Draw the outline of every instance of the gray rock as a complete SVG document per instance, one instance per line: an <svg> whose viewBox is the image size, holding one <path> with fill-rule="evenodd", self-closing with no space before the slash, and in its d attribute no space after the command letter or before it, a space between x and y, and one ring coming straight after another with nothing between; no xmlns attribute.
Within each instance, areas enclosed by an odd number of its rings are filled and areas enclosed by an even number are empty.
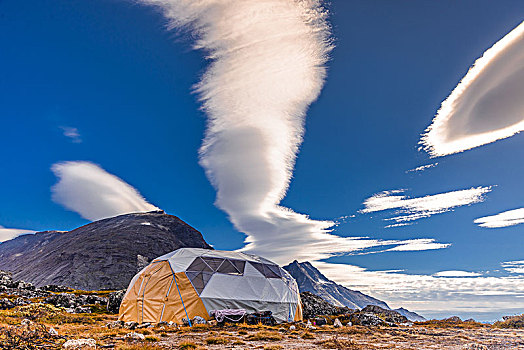
<svg viewBox="0 0 524 350"><path fill-rule="evenodd" d="M125 322L124 324L124 328L133 330L134 329L138 326L138 323L136 322Z"/></svg>
<svg viewBox="0 0 524 350"><path fill-rule="evenodd" d="M74 313L92 313L91 308L82 306L78 306L74 308Z"/></svg>
<svg viewBox="0 0 524 350"><path fill-rule="evenodd" d="M125 294L126 290L118 290L120 291L116 291L109 294L107 302L107 310L112 313L118 313L119 311L120 305L122 301Z"/></svg>
<svg viewBox="0 0 524 350"><path fill-rule="evenodd" d="M326 319L321 317L318 317L314 319L314 322L316 326L322 326L327 324L327 323Z"/></svg>
<svg viewBox="0 0 524 350"><path fill-rule="evenodd" d="M64 343L62 347L67 350L71 350L90 349L95 349L96 347L96 342L95 340L91 338L86 338L88 339L72 339L68 340Z"/></svg>
<svg viewBox="0 0 524 350"><path fill-rule="evenodd" d="M372 305L367 305L361 312L368 313L372 313L378 315L388 323L398 324L407 323L409 322L407 318L399 313L395 311L387 309L382 308L378 306Z"/></svg>
<svg viewBox="0 0 524 350"><path fill-rule="evenodd" d="M0 299L0 310L4 310L13 308L16 306L13 302L6 298L2 298L4 299Z"/></svg>
<svg viewBox="0 0 524 350"><path fill-rule="evenodd" d="M193 324L205 324L208 322L205 319L199 316L195 316L192 321Z"/></svg>
<svg viewBox="0 0 524 350"><path fill-rule="evenodd" d="M122 328L124 326L124 322L119 320L115 320L117 321L108 322L106 325L107 328L111 329L115 329Z"/></svg>
<svg viewBox="0 0 524 350"><path fill-rule="evenodd" d="M74 289L65 286L57 285L45 285L45 286L38 288L42 291L53 292L57 293L74 291L72 290Z"/></svg>
<svg viewBox="0 0 524 350"><path fill-rule="evenodd" d="M143 323L142 323L136 326L136 329L146 328L150 328L154 326L151 323L147 322Z"/></svg>
<svg viewBox="0 0 524 350"><path fill-rule="evenodd" d="M145 340L145 336L143 334L134 332L130 332L132 333L127 333L124 337L125 340L138 340L140 341Z"/></svg>
<svg viewBox="0 0 524 350"><path fill-rule="evenodd" d="M322 315L338 315L351 312L352 310L345 308L334 306L326 301L320 297L309 292L300 293L303 309L303 318L307 319Z"/></svg>

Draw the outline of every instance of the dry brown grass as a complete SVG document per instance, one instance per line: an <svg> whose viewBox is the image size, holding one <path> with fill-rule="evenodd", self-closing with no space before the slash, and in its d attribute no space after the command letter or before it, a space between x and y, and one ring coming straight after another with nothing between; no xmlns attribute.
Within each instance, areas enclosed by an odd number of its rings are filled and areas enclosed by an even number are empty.
<svg viewBox="0 0 524 350"><path fill-rule="evenodd" d="M416 325L425 327L430 328L450 328L471 329L489 327L488 325L471 320L472 321L466 321L447 319L442 320L430 320L422 322L415 322Z"/></svg>
<svg viewBox="0 0 524 350"><path fill-rule="evenodd" d="M283 349L283 346L279 345L267 345L262 349L267 350L279 350Z"/></svg>
<svg viewBox="0 0 524 350"><path fill-rule="evenodd" d="M115 347L116 350L163 350L164 348L160 346L152 344L149 344L141 343L139 344L120 344Z"/></svg>
<svg viewBox="0 0 524 350"><path fill-rule="evenodd" d="M183 340L178 343L178 347L176 347L180 350L188 350L195 349L198 347L197 344L192 341L188 340Z"/></svg>
<svg viewBox="0 0 524 350"><path fill-rule="evenodd" d="M205 339L206 344L210 345L221 344L227 344L231 341L225 337L222 337L219 336L215 337L209 337Z"/></svg>
<svg viewBox="0 0 524 350"><path fill-rule="evenodd" d="M300 338L305 339L314 339L315 337L313 333L309 331L307 331L303 332L300 336Z"/></svg>
<svg viewBox="0 0 524 350"><path fill-rule="evenodd" d="M276 332L272 331L268 331L264 330L265 331L260 331L250 335L246 338L246 340L253 341L279 341L283 339L282 335Z"/></svg>
<svg viewBox="0 0 524 350"><path fill-rule="evenodd" d="M358 350L367 350L372 348L368 347L370 346L364 347L361 345L357 344L351 340L347 339L340 339L336 336L334 336L330 338L329 339L320 341L315 344L317 344L329 349Z"/></svg>

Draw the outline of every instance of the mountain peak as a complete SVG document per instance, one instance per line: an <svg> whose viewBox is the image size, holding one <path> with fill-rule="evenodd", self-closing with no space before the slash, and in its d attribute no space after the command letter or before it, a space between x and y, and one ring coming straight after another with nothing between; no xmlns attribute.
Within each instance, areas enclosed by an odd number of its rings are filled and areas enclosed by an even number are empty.
<svg viewBox="0 0 524 350"><path fill-rule="evenodd" d="M57 284L85 290L116 289L126 288L139 267L157 257L182 247L190 247L212 249L204 240L201 233L177 217L161 211L125 214L93 222L65 233L53 231L42 232L31 235L23 235L0 244L0 269L13 272L14 278L29 281L36 285Z"/></svg>

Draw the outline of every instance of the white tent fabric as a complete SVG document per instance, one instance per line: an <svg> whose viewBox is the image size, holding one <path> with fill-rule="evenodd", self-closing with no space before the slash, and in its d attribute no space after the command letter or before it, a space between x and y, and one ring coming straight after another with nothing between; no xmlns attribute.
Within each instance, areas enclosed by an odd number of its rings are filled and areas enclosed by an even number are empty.
<svg viewBox="0 0 524 350"><path fill-rule="evenodd" d="M248 312L270 311L277 322L293 322L300 299L298 288L296 282L287 272L271 261L254 255L237 252L212 250L196 248L182 248L157 258L153 262L167 261L174 273L185 272L210 315L212 310L229 309L244 309Z"/></svg>

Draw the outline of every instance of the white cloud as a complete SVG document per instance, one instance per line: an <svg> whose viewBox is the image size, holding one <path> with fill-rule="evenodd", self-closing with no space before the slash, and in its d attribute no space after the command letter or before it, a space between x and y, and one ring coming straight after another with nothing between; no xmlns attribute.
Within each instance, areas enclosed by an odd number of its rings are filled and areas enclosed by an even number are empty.
<svg viewBox="0 0 524 350"><path fill-rule="evenodd" d="M32 234L36 232L32 230L21 229L7 228L6 228L2 226L0 226L0 242L2 242L15 238L20 235L27 234Z"/></svg>
<svg viewBox="0 0 524 350"><path fill-rule="evenodd" d="M383 241L360 237L341 237L330 233L336 222L316 220L279 205L288 190L297 152L303 139L305 115L308 107L319 95L326 75L325 63L332 48L330 27L326 20L327 12L318 0L248 0L244 1L228 0L177 1L173 0L141 0L143 4L159 5L169 22L169 27L189 30L196 41L195 48L205 50L210 64L196 88L208 117L206 136L200 150L200 163L217 192L216 205L227 213L235 228L247 235L243 250L260 254L283 264L295 258L311 260L326 258L336 253L361 252L374 247L397 245L400 241Z"/></svg>
<svg viewBox="0 0 524 350"><path fill-rule="evenodd" d="M424 149L434 157L457 153L515 135L524 129L524 71L524 21L484 53L482 57L478 59L447 99L443 102L432 123L427 129L421 140Z"/></svg>
<svg viewBox="0 0 524 350"><path fill-rule="evenodd" d="M521 261L511 261L505 262L501 264L503 268L507 271L511 273L522 274L524 274L524 260L519 260Z"/></svg>
<svg viewBox="0 0 524 350"><path fill-rule="evenodd" d="M82 141L81 136L78 129L74 127L61 126L60 129L62 129L63 133L63 135L69 138L70 138L73 143L81 143Z"/></svg>
<svg viewBox="0 0 524 350"><path fill-rule="evenodd" d="M70 161L55 164L50 168L60 180L52 188L52 199L66 208L76 212L86 219L95 220L133 212L145 212L159 209L145 200L137 190L116 176L109 173L97 165L89 162L81 161Z"/></svg>
<svg viewBox="0 0 524 350"><path fill-rule="evenodd" d="M454 191L420 197L410 198L403 194L405 190L398 190L384 191L376 194L365 200L363 204L365 208L360 211L362 213L368 213L396 209L395 214L402 214L385 220L393 221L397 224L387 226L392 227L398 224L405 224L415 220L429 217L433 215L450 211L457 207L482 202L485 198L485 194L491 191L491 187L473 187L469 189Z"/></svg>
<svg viewBox="0 0 524 350"><path fill-rule="evenodd" d="M436 162L435 163L424 165L417 167L413 169L407 170L406 173L413 172L421 172L431 168L435 167L440 163Z"/></svg>
<svg viewBox="0 0 524 350"><path fill-rule="evenodd" d="M506 227L524 223L524 208L515 209L503 212L490 216L482 217L474 220L474 223L477 223L479 226L489 228L495 228Z"/></svg>
<svg viewBox="0 0 524 350"><path fill-rule="evenodd" d="M524 307L524 277L492 277L472 275L466 276L467 271L459 271L460 276L450 276L457 271L448 273L449 277L419 274L408 274L401 270L372 271L359 266L321 262L312 262L316 267L329 278L351 289L360 291L386 301L394 308L402 306L428 317L448 317L456 314L463 317L474 317L479 320L492 320L511 313L521 312Z"/></svg>
<svg viewBox="0 0 524 350"><path fill-rule="evenodd" d="M447 248L452 244L444 243L438 243L433 239L416 239L403 241L397 246L389 249L386 251L418 251L433 250Z"/></svg>
<svg viewBox="0 0 524 350"><path fill-rule="evenodd" d="M433 275L433 276L438 277L472 277L481 276L482 274L475 272L466 271L458 270L448 270L444 271L441 271L434 274Z"/></svg>

